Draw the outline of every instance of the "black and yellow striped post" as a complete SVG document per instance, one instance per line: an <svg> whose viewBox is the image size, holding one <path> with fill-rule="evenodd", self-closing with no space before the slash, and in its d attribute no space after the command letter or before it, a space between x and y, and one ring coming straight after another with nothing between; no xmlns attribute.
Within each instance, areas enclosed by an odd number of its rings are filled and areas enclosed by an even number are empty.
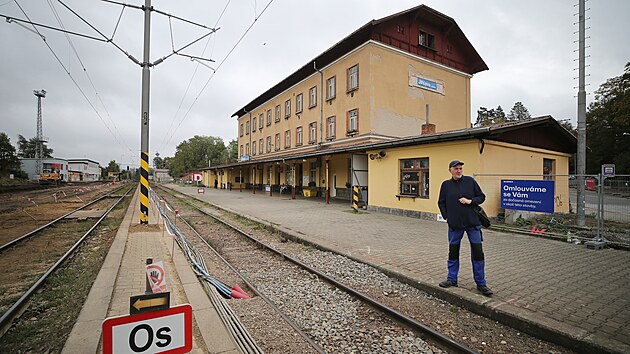
<svg viewBox="0 0 630 354"><path fill-rule="evenodd" d="M358 212L359 204L359 190L358 186L353 186L353 193L352 206L355 212Z"/></svg>
<svg viewBox="0 0 630 354"><path fill-rule="evenodd" d="M140 183L140 204L140 224L148 224L148 201L149 203L148 194L148 152L141 152L141 160Z"/></svg>

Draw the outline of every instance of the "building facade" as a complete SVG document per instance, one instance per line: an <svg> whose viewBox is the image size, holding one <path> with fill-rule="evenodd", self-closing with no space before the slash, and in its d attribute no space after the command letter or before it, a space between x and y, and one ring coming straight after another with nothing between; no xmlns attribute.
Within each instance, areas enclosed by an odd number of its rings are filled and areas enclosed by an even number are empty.
<svg viewBox="0 0 630 354"><path fill-rule="evenodd" d="M68 160L64 159L56 158L42 158L41 161L42 165L40 170L44 170L53 171L59 173L59 177L62 182L67 182L68 178L69 172L68 173L69 165ZM37 163L37 158L21 158L20 161L21 165L21 169L27 173L29 180L34 181L39 181L40 176L38 172Z"/></svg>
<svg viewBox="0 0 630 354"><path fill-rule="evenodd" d="M88 182L101 180L101 167L99 162L93 160L82 158L84 159L68 159L69 171L70 171L71 181L77 181L75 182L83 181Z"/></svg>
<svg viewBox="0 0 630 354"><path fill-rule="evenodd" d="M452 18L423 5L366 24L235 112L233 116L237 118L239 163L208 167L202 171L207 185L219 188L235 188L274 193L289 193L311 197L350 199L352 186L359 187L362 201L371 209L434 218L438 212L437 201L441 181L449 178L448 161L458 159L466 162L466 174L485 175L541 174L552 166L555 173L568 173L568 161L575 148L576 139L549 116L493 127L471 128L470 84L473 74L489 69ZM499 212L498 200L489 200L485 205L492 216ZM559 187L560 198L567 198L562 210L568 209L568 191ZM493 181L481 186L493 192L496 188Z"/></svg>

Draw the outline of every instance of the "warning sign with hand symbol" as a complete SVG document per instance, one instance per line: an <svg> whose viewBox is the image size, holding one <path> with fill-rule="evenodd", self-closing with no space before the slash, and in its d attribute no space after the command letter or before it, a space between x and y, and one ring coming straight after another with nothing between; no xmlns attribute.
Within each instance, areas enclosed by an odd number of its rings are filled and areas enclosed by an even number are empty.
<svg viewBox="0 0 630 354"><path fill-rule="evenodd" d="M162 261L153 263L146 266L146 271L147 277L153 293L167 292L167 290L164 267Z"/></svg>

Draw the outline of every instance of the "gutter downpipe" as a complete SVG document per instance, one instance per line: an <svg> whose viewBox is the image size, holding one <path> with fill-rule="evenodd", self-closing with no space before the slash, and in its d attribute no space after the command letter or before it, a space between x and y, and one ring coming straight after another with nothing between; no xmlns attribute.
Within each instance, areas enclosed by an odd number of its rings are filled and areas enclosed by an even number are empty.
<svg viewBox="0 0 630 354"><path fill-rule="evenodd" d="M320 127L319 141L317 149L321 149L322 144L323 140L323 97L324 93L323 80L323 72L317 68L315 59L313 62L314 69L320 74L320 85L321 89L320 96L320 120L319 129ZM328 160L326 160L326 175L325 179L326 187L326 203L329 204L328 195L328 183L329 179L328 172ZM321 172L321 163L320 165L320 174Z"/></svg>

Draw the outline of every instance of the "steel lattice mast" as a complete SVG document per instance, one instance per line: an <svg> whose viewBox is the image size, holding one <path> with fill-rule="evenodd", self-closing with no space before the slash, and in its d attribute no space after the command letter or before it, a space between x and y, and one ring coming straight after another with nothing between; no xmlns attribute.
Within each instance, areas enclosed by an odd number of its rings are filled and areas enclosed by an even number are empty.
<svg viewBox="0 0 630 354"><path fill-rule="evenodd" d="M36 148L35 155L37 167L38 176L42 169L43 150L43 145L47 140L43 137L42 118L42 111L41 100L46 97L46 91L43 89L39 91L34 90L33 92L37 99L37 123L36 144Z"/></svg>

